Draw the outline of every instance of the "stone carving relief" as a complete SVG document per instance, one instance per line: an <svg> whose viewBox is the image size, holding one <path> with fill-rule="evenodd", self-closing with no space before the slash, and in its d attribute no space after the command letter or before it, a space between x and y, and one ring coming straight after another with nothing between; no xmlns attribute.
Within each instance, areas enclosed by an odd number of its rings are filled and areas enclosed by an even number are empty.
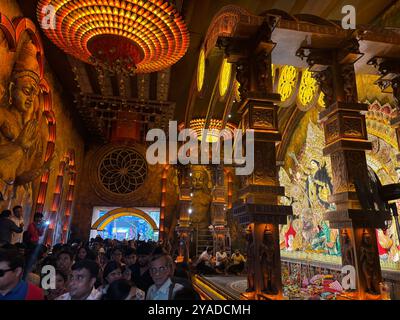
<svg viewBox="0 0 400 320"><path fill-rule="evenodd" d="M346 228L341 235L342 255L342 264L345 265L355 265L354 252L350 236L347 231Z"/></svg>
<svg viewBox="0 0 400 320"><path fill-rule="evenodd" d="M332 154L331 155L331 160L333 181L334 193L339 193L349 191L348 177L347 173L347 169L345 165L345 158L344 153L339 151Z"/></svg>
<svg viewBox="0 0 400 320"><path fill-rule="evenodd" d="M271 109L260 108L254 107L253 112L253 128L270 129L274 129L274 111Z"/></svg>
<svg viewBox="0 0 400 320"><path fill-rule="evenodd" d="M246 98L250 89L250 67L248 61L245 59L241 59L236 65L236 78L240 85L239 90L241 100L244 101Z"/></svg>
<svg viewBox="0 0 400 320"><path fill-rule="evenodd" d="M259 252L261 268L262 276L262 292L270 294L276 293L276 289L274 287L274 270L276 265L275 260L275 255L276 255L273 238L273 234L269 229L264 231L263 241L260 245L260 252Z"/></svg>
<svg viewBox="0 0 400 320"><path fill-rule="evenodd" d="M274 184L276 177L276 159L274 146L267 143L262 142L255 145L255 157L254 182L256 184Z"/></svg>
<svg viewBox="0 0 400 320"><path fill-rule="evenodd" d="M363 185L369 185L368 176L365 174L369 171L366 164L365 153L364 151L345 151L346 163L348 169L349 177L349 191L356 191L355 180L359 181Z"/></svg>
<svg viewBox="0 0 400 320"><path fill-rule="evenodd" d="M40 65L37 57L39 49L30 38L28 34L24 34L18 43L11 75L3 85L6 90L1 98L0 110L0 201L0 206L4 207L13 202L30 204L27 198L32 202L32 182L50 169L54 155L45 162L44 157L46 150L46 144L48 140L48 128L44 112L44 101L41 94L41 78Z"/></svg>
<svg viewBox="0 0 400 320"><path fill-rule="evenodd" d="M339 138L339 126L337 118L335 116L335 118L328 120L330 121L325 124L325 140L327 144L328 144L334 141Z"/></svg>
<svg viewBox="0 0 400 320"><path fill-rule="evenodd" d="M319 86L324 95L324 100L325 106L329 107L333 102L334 100L333 78L331 67L329 67L325 70L320 72L315 72L313 75Z"/></svg>
<svg viewBox="0 0 400 320"><path fill-rule="evenodd" d="M192 170L191 182L192 194L193 192L192 201L192 213L190 219L194 226L200 229L206 228L211 224L210 217L211 191L212 186L211 179L210 175L208 171L202 167L194 167Z"/></svg>
<svg viewBox="0 0 400 320"><path fill-rule="evenodd" d="M343 117L343 127L344 135L348 137L359 138L363 138L364 136L364 132L362 123L362 119L357 117Z"/></svg>
<svg viewBox="0 0 400 320"><path fill-rule="evenodd" d="M352 64L346 64L341 66L341 73L343 80L343 88L345 97L345 102L350 103L357 103L357 95L356 80L355 76L354 65Z"/></svg>
<svg viewBox="0 0 400 320"><path fill-rule="evenodd" d="M247 275L248 287L245 292L251 292L255 290L255 258L256 260L255 251L255 247L253 235L251 227L248 227L250 228L246 231L247 251L246 249L247 257Z"/></svg>
<svg viewBox="0 0 400 320"><path fill-rule="evenodd" d="M366 292L373 294L379 294L378 281L379 283L378 275L376 272L377 269L376 262L379 262L377 258L378 256L376 251L375 251L373 243L372 244L373 238L370 234L364 231L362 237L362 242L360 248L360 260L362 273L365 281L366 287Z"/></svg>

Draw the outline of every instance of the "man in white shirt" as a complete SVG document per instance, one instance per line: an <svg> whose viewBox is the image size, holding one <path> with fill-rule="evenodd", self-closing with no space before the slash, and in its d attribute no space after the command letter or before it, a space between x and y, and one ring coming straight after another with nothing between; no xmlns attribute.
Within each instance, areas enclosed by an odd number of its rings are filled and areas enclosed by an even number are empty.
<svg viewBox="0 0 400 320"><path fill-rule="evenodd" d="M175 293L183 288L181 284L172 282L171 278L174 272L173 263L171 256L164 254L159 254L161 255L156 255L151 258L149 271L154 283L147 291L146 300L173 300Z"/></svg>
<svg viewBox="0 0 400 320"><path fill-rule="evenodd" d="M23 210L21 206L19 205L18 205L13 208L13 215L9 218L18 226L22 226L22 228L24 223L23 214ZM14 232L12 233L11 244L22 243L23 241L23 232L19 233Z"/></svg>
<svg viewBox="0 0 400 320"><path fill-rule="evenodd" d="M99 270L97 263L91 260L81 260L72 265L72 270L68 284L68 288L69 292L56 298L55 300L100 300L102 296L101 292L95 289L94 286Z"/></svg>
<svg viewBox="0 0 400 320"><path fill-rule="evenodd" d="M211 262L213 249L211 247L207 247L205 251L202 252L198 259L196 263L196 267L197 271L201 274L215 274L215 271L213 267Z"/></svg>
<svg viewBox="0 0 400 320"><path fill-rule="evenodd" d="M226 252L225 252L223 247L220 247L220 250L216 252L216 271L220 273L226 272L226 268L228 260L228 257Z"/></svg>

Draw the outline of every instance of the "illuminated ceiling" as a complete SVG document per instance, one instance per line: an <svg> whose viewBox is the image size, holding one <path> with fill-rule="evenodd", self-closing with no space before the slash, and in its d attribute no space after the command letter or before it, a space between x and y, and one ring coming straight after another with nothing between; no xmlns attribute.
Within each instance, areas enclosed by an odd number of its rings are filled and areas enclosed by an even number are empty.
<svg viewBox="0 0 400 320"><path fill-rule="evenodd" d="M185 23L179 13L172 4L165 0L152 0L148 1L136 0L102 0L98 1L88 0L39 0L37 11L38 21L44 21L47 13L46 9L50 4L55 8L56 28L43 28L47 37L65 52L87 63L99 63L109 68L118 62L122 64L125 69L131 70L135 69L138 73L159 71L176 63L187 51L189 44L189 35Z"/></svg>
<svg viewBox="0 0 400 320"><path fill-rule="evenodd" d="M202 83L201 95L208 92L210 87L214 85L206 76L211 66L208 56L203 65L206 73L203 80L196 78L200 49L210 23L215 14L224 6L228 4L238 5L255 14L260 14L266 10L275 9L283 10L291 15L315 15L324 19L340 20L342 16L341 9L345 4L357 6L357 24L387 24L382 21L383 13L394 4L394 0L376 0L365 3L365 0L332 0L326 1L304 0L234 0L230 1L216 0L169 0L175 6L180 16L184 18L191 41L187 45L187 52L177 63L163 71L133 76L105 74L99 74L92 65L67 55L44 36L43 37L46 59L62 84L66 97L71 101L71 108L79 108L73 101L77 95L86 94L113 98L114 100L123 102L130 98L132 104L139 100L144 103L141 108L145 107L155 101L175 105L171 118L180 122L184 120L186 110L190 101L191 92L198 91L197 80ZM280 127L283 134L289 134L303 112L297 108L281 108L280 115ZM30 1L22 0L17 0L24 15L38 22L37 17L37 6L44 1L34 0ZM81 119L88 113L84 110L80 113L73 112L85 138L90 140L92 134L85 131L90 125ZM207 111L207 102L197 101L200 109ZM208 114L193 114L193 118L204 118ZM230 121L237 122L233 111ZM303 97L305 101L314 95L308 94ZM88 0L80 0L81 3L89 3L94 1ZM115 0L113 4L129 2ZM122 79L126 86L120 86ZM202 99L208 100L206 93ZM111 4L111 0L102 2ZM218 72L221 65L218 60ZM238 92L235 85L233 91ZM67 1L72 4L77 1ZM217 118L211 114L210 118ZM228 98L224 100L229 102Z"/></svg>

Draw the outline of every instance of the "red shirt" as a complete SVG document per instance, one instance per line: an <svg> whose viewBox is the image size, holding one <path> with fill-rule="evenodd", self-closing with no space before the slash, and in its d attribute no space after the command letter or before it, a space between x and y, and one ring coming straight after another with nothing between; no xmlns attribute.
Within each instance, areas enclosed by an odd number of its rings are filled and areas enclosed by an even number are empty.
<svg viewBox="0 0 400 320"><path fill-rule="evenodd" d="M28 283L28 289L27 294L25 300L44 300L44 296L43 291L42 289L30 283Z"/></svg>
<svg viewBox="0 0 400 320"><path fill-rule="evenodd" d="M35 223L33 222L31 223L30 223L27 230L28 236L29 241L32 243L38 243L39 241L40 236L44 235L43 234L43 229L39 229Z"/></svg>

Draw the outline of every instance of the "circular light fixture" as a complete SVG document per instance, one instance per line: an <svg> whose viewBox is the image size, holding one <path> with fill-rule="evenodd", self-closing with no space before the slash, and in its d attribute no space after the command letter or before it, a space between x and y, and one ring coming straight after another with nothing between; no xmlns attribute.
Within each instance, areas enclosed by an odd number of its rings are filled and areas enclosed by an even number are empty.
<svg viewBox="0 0 400 320"><path fill-rule="evenodd" d="M101 66L115 72L122 70L129 73L133 71L140 73L155 72L166 68L177 62L187 51L189 44L189 34L184 21L173 5L166 0L39 0L37 11L38 22L45 21L49 6L54 6L56 23L55 28L43 28L44 32L50 40L65 52L85 62Z"/></svg>
<svg viewBox="0 0 400 320"><path fill-rule="evenodd" d="M199 93L202 90L204 82L205 74L205 53L203 48L200 52L197 69L197 87Z"/></svg>
<svg viewBox="0 0 400 320"><path fill-rule="evenodd" d="M232 69L232 65L228 62L226 58L225 58L222 63L219 80L219 92L221 97L225 96L228 90L231 78Z"/></svg>

